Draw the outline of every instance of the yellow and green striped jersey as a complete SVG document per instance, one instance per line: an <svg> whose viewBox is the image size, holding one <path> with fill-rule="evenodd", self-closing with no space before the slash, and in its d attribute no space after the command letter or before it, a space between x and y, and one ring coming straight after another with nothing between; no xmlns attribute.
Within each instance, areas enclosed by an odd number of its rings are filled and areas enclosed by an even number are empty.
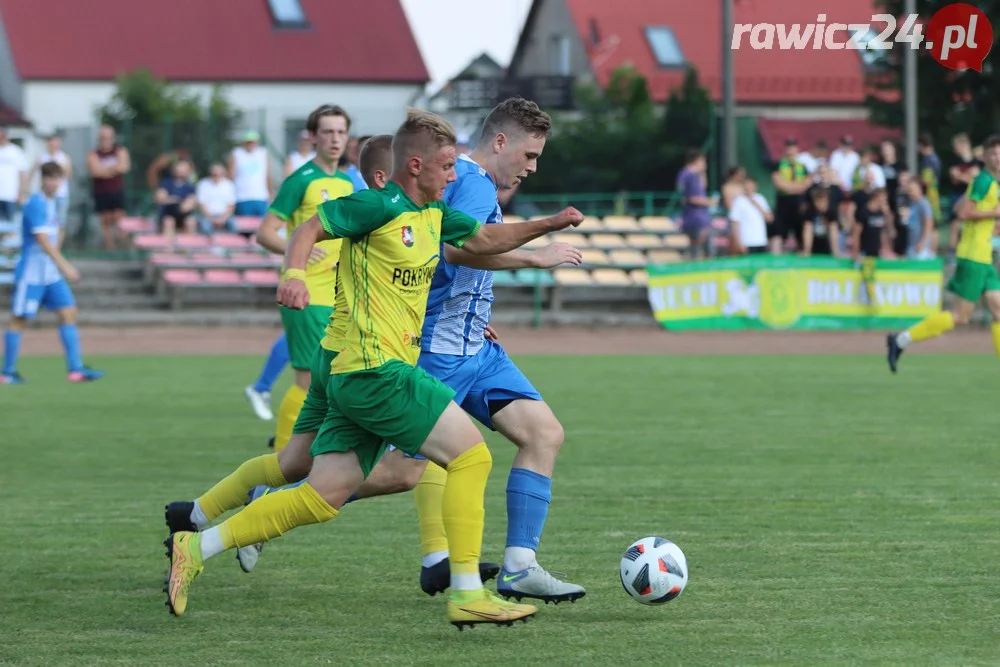
<svg viewBox="0 0 1000 667"><path fill-rule="evenodd" d="M956 248L956 257L986 264L992 264L992 239L997 220L992 218L979 220L962 220L960 240ZM987 211L996 209L1000 203L1000 189L995 178L986 171L981 171L968 187L965 196L974 203L976 211Z"/></svg>
<svg viewBox="0 0 1000 667"><path fill-rule="evenodd" d="M339 270L338 300L346 304L344 315L335 314L323 347L340 352L331 366L332 375L376 368L393 359L415 366L420 352L420 338L431 282L440 258L441 242L460 247L481 229L478 221L439 202L417 206L396 183L391 182L382 190L366 190L344 198L322 204L317 212L324 229L332 236L344 239ZM336 340L338 328L342 325L343 339Z"/></svg>
<svg viewBox="0 0 1000 667"><path fill-rule="evenodd" d="M808 172L805 166L796 160L791 160L787 158L783 158L778 165L778 171L782 179L795 183L800 183L804 181L808 178Z"/></svg>
<svg viewBox="0 0 1000 667"><path fill-rule="evenodd" d="M298 227L314 215L320 204L354 193L354 186L349 176L339 170L330 175L311 160L285 178L269 211L287 223L289 235ZM335 270L341 246L341 240L330 240L317 245L328 254L324 260L308 266L306 270L306 284L309 291L311 305L334 306Z"/></svg>

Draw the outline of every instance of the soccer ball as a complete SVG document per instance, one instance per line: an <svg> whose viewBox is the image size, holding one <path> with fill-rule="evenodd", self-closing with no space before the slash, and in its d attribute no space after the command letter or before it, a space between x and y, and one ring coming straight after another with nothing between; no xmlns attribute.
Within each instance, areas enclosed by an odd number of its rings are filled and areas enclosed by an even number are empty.
<svg viewBox="0 0 1000 667"><path fill-rule="evenodd" d="M686 557L680 548L671 541L657 537L646 537L635 542L625 551L620 564L620 579L625 590L634 600L647 605L656 605L665 603L678 597L684 589L688 580L688 573Z"/></svg>

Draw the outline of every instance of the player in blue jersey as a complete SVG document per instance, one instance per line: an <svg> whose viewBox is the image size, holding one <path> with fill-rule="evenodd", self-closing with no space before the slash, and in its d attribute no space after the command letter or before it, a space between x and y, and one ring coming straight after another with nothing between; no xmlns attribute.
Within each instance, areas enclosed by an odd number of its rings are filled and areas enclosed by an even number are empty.
<svg viewBox="0 0 1000 667"><path fill-rule="evenodd" d="M87 382L100 379L104 373L83 366L79 335L76 324L77 311L73 295L67 283L79 280L80 274L63 256L60 250L62 227L55 196L63 179L63 168L56 163L50 162L41 166L41 191L32 195L25 204L22 214L22 246L21 257L16 267L11 319L8 330L4 333L4 362L0 378L0 384L20 384L25 381L16 370L22 334L27 322L36 316L40 307L57 312L60 321L59 334L65 351L68 377L69 382Z"/></svg>

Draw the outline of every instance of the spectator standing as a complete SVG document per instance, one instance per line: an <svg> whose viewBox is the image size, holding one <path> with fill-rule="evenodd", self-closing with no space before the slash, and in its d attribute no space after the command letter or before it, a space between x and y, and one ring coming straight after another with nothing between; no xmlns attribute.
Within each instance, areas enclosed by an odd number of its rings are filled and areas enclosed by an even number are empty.
<svg viewBox="0 0 1000 667"><path fill-rule="evenodd" d="M693 149L688 151L684 168L678 175L676 187L683 200L682 230L690 239L693 257L698 260L705 257L710 230L710 209L717 202L707 196L707 183L706 176L707 162L703 152Z"/></svg>
<svg viewBox="0 0 1000 667"><path fill-rule="evenodd" d="M309 134L308 130L303 129L298 136L297 145L297 149L288 155L285 162L284 175L286 178L295 171L315 157L315 152L313 149L312 140Z"/></svg>
<svg viewBox="0 0 1000 667"><path fill-rule="evenodd" d="M722 204L727 212L733 207L736 198L745 192L744 182L747 177L745 169L739 166L729 167L724 176L721 188Z"/></svg>
<svg viewBox="0 0 1000 667"><path fill-rule="evenodd" d="M772 181L778 193L776 198L774 222L769 233L771 252L775 254L781 254L786 240L793 233L801 248L802 213L803 195L811 184L806 168L798 160L798 143L796 139L790 138L785 141L785 152L772 175Z"/></svg>
<svg viewBox="0 0 1000 667"><path fill-rule="evenodd" d="M889 204L895 220L903 220L900 214L899 205L900 201L905 199L906 192L901 189L899 176L905 167L898 157L897 147L893 141L885 140L880 145L880 154L877 162L883 173ZM899 256L905 256L908 248L908 229L904 223L896 226L897 233L894 241L893 252Z"/></svg>
<svg viewBox="0 0 1000 667"><path fill-rule="evenodd" d="M728 209L730 225L732 255L762 254L768 251L767 227L774 217L768 202L757 190L757 181L750 177L745 177L741 191L734 196L732 204Z"/></svg>
<svg viewBox="0 0 1000 667"><path fill-rule="evenodd" d="M922 133L918 139L919 165L919 178L923 182L927 198L930 203L936 219L941 217L940 191L939 186L942 163L933 146L933 137L928 133Z"/></svg>
<svg viewBox="0 0 1000 667"><path fill-rule="evenodd" d="M73 174L72 162L68 155L62 150L62 139L59 134L53 133L46 138L46 148L39 156L34 165L32 171L38 174L40 184L41 174L41 165L48 163L57 163L62 169L63 177L54 197L57 218L64 230L67 222L69 206L70 184Z"/></svg>
<svg viewBox="0 0 1000 667"><path fill-rule="evenodd" d="M30 167L24 152L21 147L10 141L8 132L6 128L0 128L0 222L13 224L20 205L24 202L28 192Z"/></svg>
<svg viewBox="0 0 1000 667"><path fill-rule="evenodd" d="M236 192L234 183L226 177L225 167L220 163L215 163L210 166L209 176L198 182L195 195L197 204L199 229L202 233L209 234L221 229L233 232L235 228L233 216L235 212L236 198Z"/></svg>
<svg viewBox="0 0 1000 667"><path fill-rule="evenodd" d="M178 160L173 167L171 176L162 180L154 196L155 203L160 206L159 220L162 233L172 242L177 227L190 234L196 231L194 214L196 205L195 187L190 180L190 176L192 169L190 163L185 160Z"/></svg>
<svg viewBox="0 0 1000 667"><path fill-rule="evenodd" d="M912 178L907 181L906 187L909 201L909 206L902 210L901 215L905 212L906 218L900 218L902 225L908 228L909 245L905 256L916 259L930 259L935 256L934 239L935 222L931 205L925 194L924 184L918 179Z"/></svg>
<svg viewBox="0 0 1000 667"><path fill-rule="evenodd" d="M826 141L821 139L816 141L813 147L810 151L803 151L798 154L798 160L806 169L810 175L815 175L818 169L821 165L826 164L829 158L829 150Z"/></svg>
<svg viewBox="0 0 1000 667"><path fill-rule="evenodd" d="M263 217L266 213L269 202L273 194L273 187L270 176L269 158L266 149L260 145L260 134L251 130L244 134L243 143L232 151L228 163L228 173L235 186L237 200L235 210L237 216Z"/></svg>
<svg viewBox="0 0 1000 667"><path fill-rule="evenodd" d="M888 203L887 192L883 187L872 191L865 199L864 203L857 206L855 214L855 222L853 230L853 247L855 262L863 258L876 259L891 248L891 240L893 236L893 222L891 210Z"/></svg>
<svg viewBox="0 0 1000 667"><path fill-rule="evenodd" d="M111 126L103 125L99 128L96 148L88 153L88 168L92 181L92 191L95 210L99 215L105 249L113 250L118 247L120 236L119 224L125 213L125 186L124 175L131 171L131 159L128 149L117 143L115 130Z"/></svg>
<svg viewBox="0 0 1000 667"><path fill-rule="evenodd" d="M851 135L844 135L841 139L839 146L830 154L829 165L837 177L838 185L846 190L850 188L854 179L855 173L860 162L860 157L853 147L853 139Z"/></svg>

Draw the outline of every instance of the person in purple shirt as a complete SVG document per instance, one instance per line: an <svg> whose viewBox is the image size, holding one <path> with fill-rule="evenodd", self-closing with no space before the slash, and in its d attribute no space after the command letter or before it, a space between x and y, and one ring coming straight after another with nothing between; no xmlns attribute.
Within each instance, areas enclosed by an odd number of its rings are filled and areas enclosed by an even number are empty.
<svg viewBox="0 0 1000 667"><path fill-rule="evenodd" d="M706 187L706 174L707 162L704 154L700 151L692 149L687 153L685 167L677 177L677 190L681 195L683 204L682 229L691 241L692 253L695 259L704 258L710 229L710 208L715 205L715 200L707 196Z"/></svg>

